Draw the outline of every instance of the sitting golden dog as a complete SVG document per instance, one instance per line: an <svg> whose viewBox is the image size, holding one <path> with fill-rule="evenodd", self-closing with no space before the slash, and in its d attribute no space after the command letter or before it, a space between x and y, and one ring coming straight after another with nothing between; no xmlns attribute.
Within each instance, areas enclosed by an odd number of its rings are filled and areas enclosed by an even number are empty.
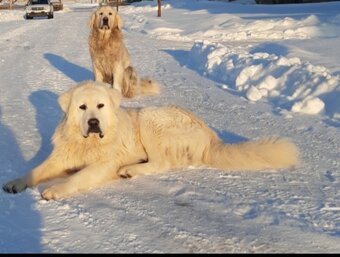
<svg viewBox="0 0 340 257"><path fill-rule="evenodd" d="M94 75L96 81L105 82L110 84L115 88L122 93L123 96L130 98L138 95L151 94L158 94L160 90L159 84L149 78L140 79L135 70L131 65L130 57L123 40L122 27L122 19L114 9L110 6L102 6L92 13L90 22L89 48L92 61Z"/></svg>

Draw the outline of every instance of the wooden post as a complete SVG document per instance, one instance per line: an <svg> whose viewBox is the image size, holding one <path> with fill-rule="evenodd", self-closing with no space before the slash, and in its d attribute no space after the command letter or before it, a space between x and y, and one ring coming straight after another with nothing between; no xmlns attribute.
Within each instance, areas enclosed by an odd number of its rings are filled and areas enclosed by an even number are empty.
<svg viewBox="0 0 340 257"><path fill-rule="evenodd" d="M161 0L157 0L158 4L158 13L157 17L161 17Z"/></svg>
<svg viewBox="0 0 340 257"><path fill-rule="evenodd" d="M116 0L116 10L118 13L119 9L119 4L120 0Z"/></svg>

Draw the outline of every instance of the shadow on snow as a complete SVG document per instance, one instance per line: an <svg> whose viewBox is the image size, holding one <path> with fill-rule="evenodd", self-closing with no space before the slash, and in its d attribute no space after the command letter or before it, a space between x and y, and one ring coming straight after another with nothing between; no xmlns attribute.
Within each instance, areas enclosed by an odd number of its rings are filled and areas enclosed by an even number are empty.
<svg viewBox="0 0 340 257"><path fill-rule="evenodd" d="M41 252L41 247L40 242L41 234L40 230L41 224L41 219L39 213L33 209L35 201L30 194L24 193L16 195L8 194L1 190L0 197L0 202L2 209L0 213L0 229L1 233L0 240L0 253L18 253ZM2 123L2 116L0 111L0 147L1 151L0 158L0 174L1 184L3 184L10 180L23 175L26 173L27 162L25 161L19 146L12 131L7 126Z"/></svg>
<svg viewBox="0 0 340 257"><path fill-rule="evenodd" d="M52 66L64 73L67 76L76 82L81 82L85 80L93 80L93 75L92 71L73 63L60 56L50 53L44 53L44 58L48 60Z"/></svg>
<svg viewBox="0 0 340 257"><path fill-rule="evenodd" d="M61 117L61 112L57 100L57 95L51 92L44 90L39 90L31 94L29 98L30 102L35 106L36 112L36 126L39 132L41 139L41 147L33 158L27 161L25 160L13 133L10 128L1 122L2 115L0 111L0 147L1 151L0 158L0 175L1 183L3 184L10 180L24 175L45 160L52 150L51 139L53 133ZM25 192L14 195L8 194L2 191L0 195L0 202L3 210L0 214L0 230L2 235L0 238L0 253L37 253L42 252L41 242L41 217L34 207L36 200L32 195Z"/></svg>

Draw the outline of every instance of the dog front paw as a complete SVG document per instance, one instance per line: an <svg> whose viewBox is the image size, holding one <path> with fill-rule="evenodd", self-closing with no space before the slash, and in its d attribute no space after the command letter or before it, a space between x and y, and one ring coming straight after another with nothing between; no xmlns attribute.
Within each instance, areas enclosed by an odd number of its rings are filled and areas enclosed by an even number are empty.
<svg viewBox="0 0 340 257"><path fill-rule="evenodd" d="M53 187L46 188L41 194L42 198L46 200L57 200L62 198L63 197L63 193L60 187L58 186L51 186Z"/></svg>
<svg viewBox="0 0 340 257"><path fill-rule="evenodd" d="M125 179L130 178L134 175L132 174L131 173L128 168L122 167L124 168L120 168L117 172L117 175L120 176L120 177Z"/></svg>
<svg viewBox="0 0 340 257"><path fill-rule="evenodd" d="M3 184L3 189L5 192L15 194L23 191L27 188L27 184L24 179L20 178L18 179L16 179L9 182L4 185Z"/></svg>

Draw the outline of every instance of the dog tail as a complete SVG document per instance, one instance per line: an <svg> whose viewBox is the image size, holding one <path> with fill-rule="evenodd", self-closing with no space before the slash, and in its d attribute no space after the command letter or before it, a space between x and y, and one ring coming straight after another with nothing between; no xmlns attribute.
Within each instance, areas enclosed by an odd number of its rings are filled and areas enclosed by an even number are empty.
<svg viewBox="0 0 340 257"><path fill-rule="evenodd" d="M146 95L152 95L159 94L160 92L160 85L155 81L149 78L141 78L140 83L141 94Z"/></svg>
<svg viewBox="0 0 340 257"><path fill-rule="evenodd" d="M153 80L148 78L144 78L140 79L136 71L132 66L129 66L125 69L124 74L124 80L123 84L122 93L125 97L131 98L138 95L150 95L159 94L160 90L160 86L157 82Z"/></svg>
<svg viewBox="0 0 340 257"><path fill-rule="evenodd" d="M244 170L253 171L267 169L272 169L291 168L299 164L298 150L296 146L287 139L277 138L268 138L237 144L225 144L219 141L212 143L209 156L207 162L207 164L213 167L226 170L239 171Z"/></svg>

